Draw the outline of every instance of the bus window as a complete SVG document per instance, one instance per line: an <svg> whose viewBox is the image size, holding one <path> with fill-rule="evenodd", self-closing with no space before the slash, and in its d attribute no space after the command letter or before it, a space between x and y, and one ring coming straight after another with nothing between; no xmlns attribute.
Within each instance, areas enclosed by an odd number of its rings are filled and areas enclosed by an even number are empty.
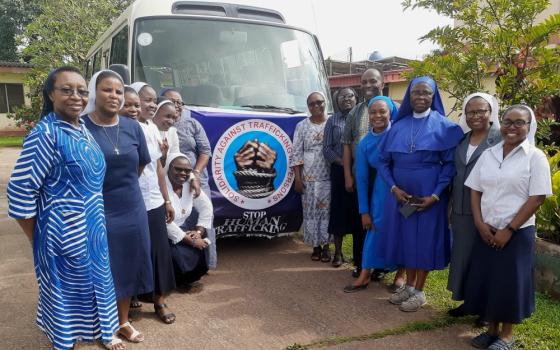
<svg viewBox="0 0 560 350"><path fill-rule="evenodd" d="M93 61L92 73L94 73L100 70L101 68L101 57L102 59L101 49L94 54L93 58L92 62Z"/></svg>
<svg viewBox="0 0 560 350"><path fill-rule="evenodd" d="M110 60L110 64L127 64L128 50L128 26L124 26L112 39L111 46Z"/></svg>
<svg viewBox="0 0 560 350"><path fill-rule="evenodd" d="M134 37L134 52L132 65L133 79L137 81L145 81L157 88L167 86L169 79L165 73L172 72L173 84L180 89L187 104L237 109L266 105L303 112L307 110L306 98L310 91L329 91L320 55L312 36L307 33L294 29L248 23L240 23L216 20L202 20L187 18L148 18L136 21Z"/></svg>

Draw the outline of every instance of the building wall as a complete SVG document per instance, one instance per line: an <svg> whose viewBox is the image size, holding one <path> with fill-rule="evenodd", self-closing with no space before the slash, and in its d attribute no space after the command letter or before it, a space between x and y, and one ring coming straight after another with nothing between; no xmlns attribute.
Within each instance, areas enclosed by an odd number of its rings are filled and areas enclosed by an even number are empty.
<svg viewBox="0 0 560 350"><path fill-rule="evenodd" d="M24 79L25 73L19 72L0 72L0 83L11 83L24 84ZM0 113L0 133L9 133L22 130L21 128L17 128L14 121L8 118L6 113ZM29 99L27 95L29 91L28 87L24 85L25 105L30 103Z"/></svg>

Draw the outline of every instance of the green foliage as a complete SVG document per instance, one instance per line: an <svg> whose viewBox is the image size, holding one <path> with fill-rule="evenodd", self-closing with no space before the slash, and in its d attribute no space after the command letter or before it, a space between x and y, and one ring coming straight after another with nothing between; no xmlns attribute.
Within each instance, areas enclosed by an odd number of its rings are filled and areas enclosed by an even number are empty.
<svg viewBox="0 0 560 350"><path fill-rule="evenodd" d="M18 36L22 34L24 26L31 22L34 17L38 15L39 11L38 1L34 0L0 0L0 60L9 61L19 61L18 44Z"/></svg>
<svg viewBox="0 0 560 350"><path fill-rule="evenodd" d="M3 136L5 137L0 137L0 148L5 147L21 147L23 143L23 137L21 136Z"/></svg>
<svg viewBox="0 0 560 350"><path fill-rule="evenodd" d="M412 64L412 69L407 75L411 77L423 74L428 74L434 77L441 89L457 99L454 110L459 108L465 95L475 91L484 91L483 77L491 77L495 80L497 94L504 106L521 102L534 106L546 95L557 93L560 82L560 48L547 46L549 38L560 31L560 14L556 13L539 23L535 23L536 16L549 6L549 0L457 0L453 1L435 0L406 0L402 2L405 9L422 8L432 10L455 19L455 25L435 28L420 39L429 40L439 45L442 49L428 55L423 61Z"/></svg>
<svg viewBox="0 0 560 350"><path fill-rule="evenodd" d="M41 91L42 85L51 69L64 65L70 65L83 68L87 52L105 30L109 27L112 22L131 1L115 0L96 0L92 1L80 0L50 0L40 2L40 14L25 29L23 35L28 44L23 51L24 55L30 57L30 62L33 66L32 71L26 77L25 83L30 89L29 97L31 101L31 106L25 106L18 109L9 117L15 120L17 125L28 127L32 127L39 117L42 100Z"/></svg>

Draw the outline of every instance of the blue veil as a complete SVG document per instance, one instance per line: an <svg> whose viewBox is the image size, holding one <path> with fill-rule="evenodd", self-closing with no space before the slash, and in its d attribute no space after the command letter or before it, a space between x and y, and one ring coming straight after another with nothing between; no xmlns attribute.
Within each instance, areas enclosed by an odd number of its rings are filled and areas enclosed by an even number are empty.
<svg viewBox="0 0 560 350"><path fill-rule="evenodd" d="M397 121L408 115L412 115L413 111L410 101L410 92L415 85L423 82L428 84L432 89L434 93L432 100L431 109L436 111L443 116L445 116L445 112L441 97L436 83L433 79L427 76L421 76L413 79L410 83L407 89L401 105L398 111L395 121Z"/></svg>
<svg viewBox="0 0 560 350"><path fill-rule="evenodd" d="M390 110L390 118L391 122L395 121L397 116L398 110L393 100L388 97L384 96L376 96L369 99L368 104L368 108L370 108L372 104L376 102L377 101L383 101L386 103Z"/></svg>

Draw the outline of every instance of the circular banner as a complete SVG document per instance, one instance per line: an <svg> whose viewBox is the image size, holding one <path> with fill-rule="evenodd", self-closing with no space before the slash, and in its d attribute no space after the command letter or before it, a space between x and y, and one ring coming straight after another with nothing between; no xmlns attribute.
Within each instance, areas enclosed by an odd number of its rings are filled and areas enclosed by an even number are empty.
<svg viewBox="0 0 560 350"><path fill-rule="evenodd" d="M289 166L289 161L292 151L292 143L290 137L276 124L270 121L259 119L248 119L235 124L226 130L217 141L214 150L212 160L212 175L216 186L224 197L236 206L246 209L255 210L264 209L279 203L288 193L294 179L293 171Z"/></svg>

